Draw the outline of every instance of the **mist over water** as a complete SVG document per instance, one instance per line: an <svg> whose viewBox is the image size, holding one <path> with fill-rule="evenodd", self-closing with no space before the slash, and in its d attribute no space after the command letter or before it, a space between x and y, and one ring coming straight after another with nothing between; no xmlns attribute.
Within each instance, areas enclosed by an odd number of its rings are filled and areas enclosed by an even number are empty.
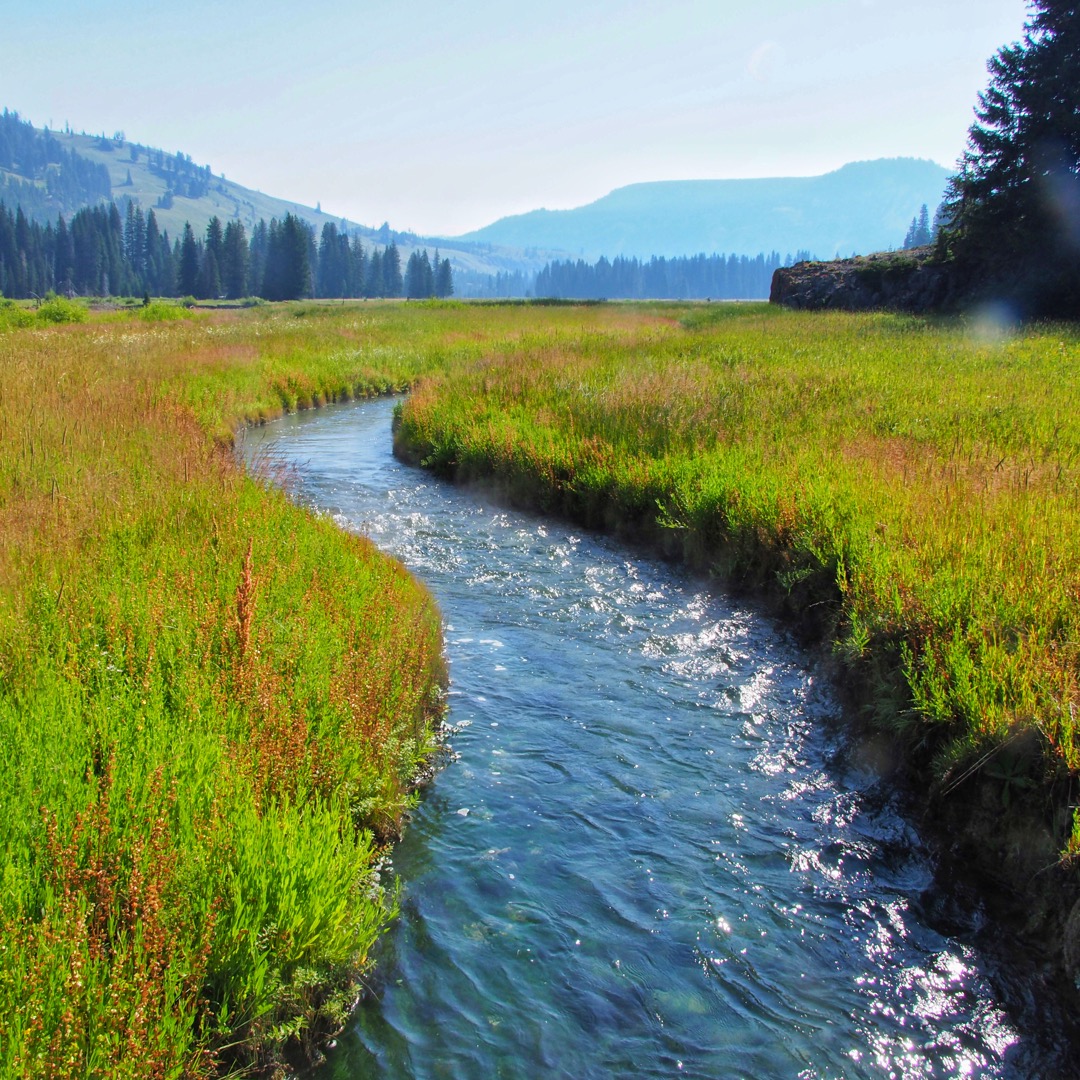
<svg viewBox="0 0 1080 1080"><path fill-rule="evenodd" d="M292 417L247 434L245 453L285 466L294 495L395 554L433 590L445 618L454 758L426 793L393 860L403 885L401 917L382 941L370 994L318 1077L585 1077L826 1078L1062 1075L1062 1057L1025 1039L1001 1006L983 958L963 940L975 926L935 930L927 916L933 876L918 838L874 776L850 764L833 723L839 711L806 659L770 621L678 570L566 525L500 509L395 461L390 452L391 402L382 400Z"/></svg>

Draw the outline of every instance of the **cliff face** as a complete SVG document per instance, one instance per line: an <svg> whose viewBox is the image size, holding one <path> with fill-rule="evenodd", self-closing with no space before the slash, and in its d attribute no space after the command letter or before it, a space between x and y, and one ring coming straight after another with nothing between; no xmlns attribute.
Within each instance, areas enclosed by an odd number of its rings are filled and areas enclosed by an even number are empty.
<svg viewBox="0 0 1080 1080"><path fill-rule="evenodd" d="M882 253L827 262L805 262L777 269L772 279L770 302L798 309L889 310L919 313L947 309L955 305L958 299L954 272L946 265L932 260L932 248L924 247L907 251Z"/></svg>

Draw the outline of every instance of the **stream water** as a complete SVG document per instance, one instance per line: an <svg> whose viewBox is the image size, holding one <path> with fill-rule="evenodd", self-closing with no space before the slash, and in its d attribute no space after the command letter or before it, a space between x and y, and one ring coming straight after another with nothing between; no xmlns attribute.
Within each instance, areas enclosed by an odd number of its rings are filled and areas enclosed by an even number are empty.
<svg viewBox="0 0 1080 1080"><path fill-rule="evenodd" d="M697 1077L701 1078L1020 1077L1065 1075L1067 1057L1009 1018L994 971L970 944L976 926L951 919L942 932L928 858L917 836L873 774L854 764L834 723L837 707L805 656L767 619L679 570L562 523L508 511L397 462L391 454L391 401L379 400L294 416L246 433L245 454L287 466L292 494L401 558L433 590L443 614L450 672L454 759L429 788L393 858L403 883L402 914L381 945L370 994L317 1078Z"/></svg>

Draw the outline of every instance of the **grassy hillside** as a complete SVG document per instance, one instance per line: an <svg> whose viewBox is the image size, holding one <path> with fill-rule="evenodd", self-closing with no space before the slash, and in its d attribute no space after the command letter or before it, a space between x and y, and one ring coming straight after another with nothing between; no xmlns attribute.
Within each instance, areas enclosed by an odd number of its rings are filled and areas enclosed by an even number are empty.
<svg viewBox="0 0 1080 1080"><path fill-rule="evenodd" d="M177 185L154 167L161 151L119 137L50 131L61 151L74 153L82 160L107 169L113 200L134 199L145 212L153 208L160 229L166 230L174 241L181 235L185 222L190 222L197 235L203 235L210 219L216 215L224 225L233 219L242 223L249 234L258 220L280 219L290 212L312 225L317 238L326 222L341 226L342 217L245 187L173 153L163 155L166 159L183 158L183 168L208 180L194 196L183 184ZM427 238L395 231L386 226L376 228L347 221L349 232L357 231L368 244L383 246L394 240L401 251L403 264L414 250L439 248L460 273L490 274L519 267L522 260L514 254L497 250L490 246ZM31 176L21 167L0 174L13 185L4 197L14 205L26 184L32 184L43 197L45 188L41 176ZM69 219L85 201L46 199L35 215L51 222L61 212ZM14 125L20 123L16 115L4 119ZM165 195L172 188L172 198Z"/></svg>

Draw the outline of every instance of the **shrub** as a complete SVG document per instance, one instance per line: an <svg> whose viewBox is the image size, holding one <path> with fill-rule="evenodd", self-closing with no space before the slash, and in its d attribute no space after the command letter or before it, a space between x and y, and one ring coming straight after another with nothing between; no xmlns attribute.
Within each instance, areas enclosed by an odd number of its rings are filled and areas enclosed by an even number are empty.
<svg viewBox="0 0 1080 1080"><path fill-rule="evenodd" d="M38 322L49 324L84 322L88 319L88 311L84 304L71 300L53 295L48 297L38 308L36 312L36 318Z"/></svg>

